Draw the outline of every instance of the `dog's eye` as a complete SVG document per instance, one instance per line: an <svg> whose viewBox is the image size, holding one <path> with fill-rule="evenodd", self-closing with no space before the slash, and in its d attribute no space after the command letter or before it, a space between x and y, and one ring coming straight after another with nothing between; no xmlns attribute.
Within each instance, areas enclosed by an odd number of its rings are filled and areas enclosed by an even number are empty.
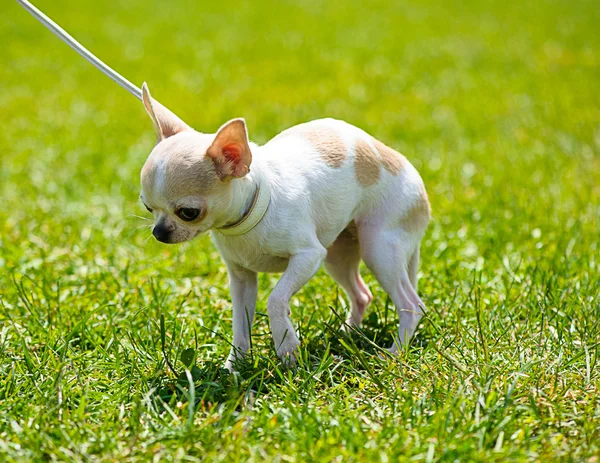
<svg viewBox="0 0 600 463"><path fill-rule="evenodd" d="M191 208L181 208L175 211L176 215L181 219L185 221L192 221L196 219L199 215L200 214L200 210L199 209Z"/></svg>

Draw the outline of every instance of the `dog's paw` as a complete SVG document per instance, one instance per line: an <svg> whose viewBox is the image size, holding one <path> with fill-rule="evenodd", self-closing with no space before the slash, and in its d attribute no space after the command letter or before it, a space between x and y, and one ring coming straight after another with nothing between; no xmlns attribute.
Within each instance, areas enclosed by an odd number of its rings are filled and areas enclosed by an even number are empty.
<svg viewBox="0 0 600 463"><path fill-rule="evenodd" d="M276 351L283 364L287 367L291 367L297 364L297 358L296 358L300 342L294 332L294 336L285 336L290 339L284 339L276 349Z"/></svg>
<svg viewBox="0 0 600 463"><path fill-rule="evenodd" d="M231 374L232 373L236 371L234 365L237 359L236 357L229 356L224 365L224 368L228 370Z"/></svg>
<svg viewBox="0 0 600 463"><path fill-rule="evenodd" d="M387 360L391 357L396 357L398 356L400 351L397 346L395 342L391 347L383 349L381 349L378 353L379 358L383 360Z"/></svg>
<svg viewBox="0 0 600 463"><path fill-rule="evenodd" d="M231 349L230 353L225 363L224 368L228 370L231 373L237 371L235 367L235 366L238 361L246 356L246 354L240 351L241 350Z"/></svg>
<svg viewBox="0 0 600 463"><path fill-rule="evenodd" d="M296 364L296 356L299 343L298 335L297 335L291 322L288 317L279 317L270 315L271 321L271 327L274 345L278 356L285 365L292 365ZM269 314L275 313L288 312L289 308L286 306L276 310L269 308Z"/></svg>
<svg viewBox="0 0 600 463"><path fill-rule="evenodd" d="M356 323L352 318L348 318L340 327L340 331L345 334L350 334L357 331L359 324Z"/></svg>

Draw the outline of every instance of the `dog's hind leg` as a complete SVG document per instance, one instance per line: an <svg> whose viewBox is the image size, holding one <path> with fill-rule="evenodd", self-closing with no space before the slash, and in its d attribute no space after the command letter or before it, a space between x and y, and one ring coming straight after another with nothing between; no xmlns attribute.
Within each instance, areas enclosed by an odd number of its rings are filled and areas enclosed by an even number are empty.
<svg viewBox="0 0 600 463"><path fill-rule="evenodd" d="M407 344L413 335L422 316L424 304L417 294L411 280L414 279L416 284L416 265L418 257L414 257L419 245L420 236L401 227L390 229L381 229L367 225L359 229L361 253L363 259L383 288L388 293L395 305L399 318L398 339L390 349L391 352L396 352L398 348Z"/></svg>
<svg viewBox="0 0 600 463"><path fill-rule="evenodd" d="M408 273L410 281L415 291L418 291L418 272L420 257L420 248L418 244L417 247L410 258L408 265Z"/></svg>
<svg viewBox="0 0 600 463"><path fill-rule="evenodd" d="M360 255L360 251L358 239L355 229L347 229L342 232L331 246L327 250L327 255L325 261L325 268L331 276L346 292L350 300L351 309L344 326L358 326L361 322L363 318L365 310L372 300L372 295L359 273Z"/></svg>

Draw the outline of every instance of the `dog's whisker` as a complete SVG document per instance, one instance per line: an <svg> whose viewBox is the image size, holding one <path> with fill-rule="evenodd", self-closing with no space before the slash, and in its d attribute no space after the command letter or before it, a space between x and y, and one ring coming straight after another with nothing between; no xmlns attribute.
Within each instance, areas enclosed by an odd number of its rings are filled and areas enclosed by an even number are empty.
<svg viewBox="0 0 600 463"><path fill-rule="evenodd" d="M153 225L149 224L144 224L129 230L128 234L126 235L127 239L131 238L132 236L137 235L139 236L140 232L144 232L147 230L151 230Z"/></svg>
<svg viewBox="0 0 600 463"><path fill-rule="evenodd" d="M131 214L126 217L128 218L135 218L140 219L146 221L152 221L152 219L145 217L134 214Z"/></svg>
<svg viewBox="0 0 600 463"><path fill-rule="evenodd" d="M148 229L148 230L152 229L152 224L144 224L136 227L131 231L134 232L135 232L141 229Z"/></svg>

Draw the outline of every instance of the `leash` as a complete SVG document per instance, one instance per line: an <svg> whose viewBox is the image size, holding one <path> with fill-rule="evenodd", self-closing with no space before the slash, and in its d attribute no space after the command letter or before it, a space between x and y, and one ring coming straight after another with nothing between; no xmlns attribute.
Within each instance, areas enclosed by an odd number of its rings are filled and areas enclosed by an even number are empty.
<svg viewBox="0 0 600 463"><path fill-rule="evenodd" d="M16 1L33 16L53 33L85 59L111 79L140 100L142 100L142 90L133 84L99 59L82 45L63 29L47 16L27 0L18 0Z"/></svg>

